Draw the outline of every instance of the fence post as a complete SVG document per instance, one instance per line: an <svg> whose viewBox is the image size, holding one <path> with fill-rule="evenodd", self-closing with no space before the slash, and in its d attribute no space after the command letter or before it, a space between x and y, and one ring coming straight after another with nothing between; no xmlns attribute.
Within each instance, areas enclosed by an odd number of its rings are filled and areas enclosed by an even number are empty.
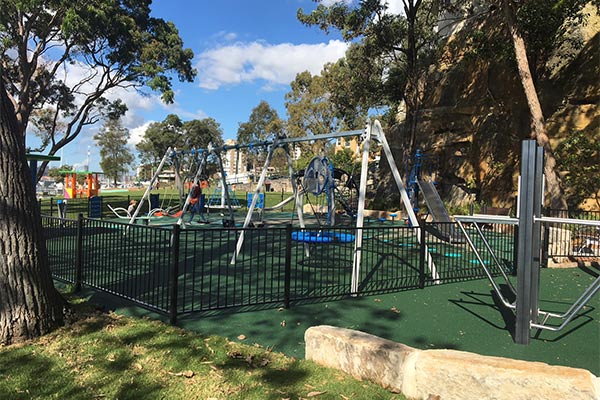
<svg viewBox="0 0 600 400"><path fill-rule="evenodd" d="M284 306L286 309L290 307L290 299L291 277L291 267L292 245L292 224L287 224L285 232L286 237L285 252L285 262L284 285Z"/></svg>
<svg viewBox="0 0 600 400"><path fill-rule="evenodd" d="M76 247L75 270L75 277L74 290L76 293L81 291L82 287L82 276L83 254L83 214L79 213L77 218L76 233Z"/></svg>
<svg viewBox="0 0 600 400"><path fill-rule="evenodd" d="M426 221L417 215L420 231L419 232L420 237L419 240L420 244L419 270L419 288L422 289L425 287L425 266L427 254L426 253L426 234L425 227Z"/></svg>
<svg viewBox="0 0 600 400"><path fill-rule="evenodd" d="M171 243L172 256L172 260L169 292L170 292L170 325L176 325L178 312L177 310L178 306L178 290L179 260L180 236L181 228L179 224L174 224Z"/></svg>
<svg viewBox="0 0 600 400"><path fill-rule="evenodd" d="M49 215L52 216L53 216L54 208L53 198L51 196L49 201L50 203L50 211Z"/></svg>

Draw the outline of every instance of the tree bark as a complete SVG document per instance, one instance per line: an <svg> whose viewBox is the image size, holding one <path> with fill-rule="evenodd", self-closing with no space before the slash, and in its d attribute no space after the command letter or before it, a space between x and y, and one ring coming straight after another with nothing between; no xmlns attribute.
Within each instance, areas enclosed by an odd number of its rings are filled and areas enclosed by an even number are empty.
<svg viewBox="0 0 600 400"><path fill-rule="evenodd" d="M0 343L7 344L38 337L51 331L64 323L64 314L66 310L66 303L54 287L49 268L47 253L40 215L31 178L26 161L23 138L19 130L14 108L6 93L4 82L0 78L0 259L2 263L0 267Z"/></svg>
<svg viewBox="0 0 600 400"><path fill-rule="evenodd" d="M544 172L546 179L546 187L548 203L551 208L560 209L567 209L567 203L565 198L561 180L556 170L556 160L553 154L546 128L543 113L532 76L527 56L525 42L518 29L515 10L511 0L502 0L502 4L513 43L519 75L524 91L529 109L531 118L531 138L536 140L539 145L544 148L545 156Z"/></svg>

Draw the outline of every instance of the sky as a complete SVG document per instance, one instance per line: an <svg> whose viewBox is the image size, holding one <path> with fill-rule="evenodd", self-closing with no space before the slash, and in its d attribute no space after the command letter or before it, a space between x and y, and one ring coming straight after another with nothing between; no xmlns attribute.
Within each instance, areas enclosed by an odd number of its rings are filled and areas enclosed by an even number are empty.
<svg viewBox="0 0 600 400"><path fill-rule="evenodd" d="M191 48L195 55L193 64L199 73L194 82L181 83L174 78L175 102L169 105L162 103L158 94L147 89L143 95L135 91L117 91L110 95L123 99L129 110L122 120L123 124L131 132L130 147L133 151L150 123L162 121L169 114L178 114L183 121L211 117L221 125L224 139L236 139L239 124L247 121L254 107L264 100L277 110L280 117L287 118L284 103L284 97L297 73L307 70L318 75L325 63L334 62L343 56L348 45L341 38L339 32L333 31L328 34L315 27L304 26L296 18L297 10L311 11L318 4L311 0L232 0L210 1L184 0L153 0L151 16L175 22L186 48ZM86 164L89 155L90 170L99 171L100 156L93 137L101 126L97 125L89 128L56 155L62 156L62 164L77 165ZM388 0L389 12L398 11L401 0ZM336 0L321 0L325 5ZM75 78L78 72L74 70L69 73Z"/></svg>

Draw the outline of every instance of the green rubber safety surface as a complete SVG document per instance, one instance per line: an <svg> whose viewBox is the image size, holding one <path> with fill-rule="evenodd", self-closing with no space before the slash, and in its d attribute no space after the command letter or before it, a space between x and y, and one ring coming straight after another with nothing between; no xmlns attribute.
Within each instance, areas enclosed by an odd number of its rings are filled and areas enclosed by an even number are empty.
<svg viewBox="0 0 600 400"><path fill-rule="evenodd" d="M209 312L179 316L178 326L203 333L224 336L234 340L242 334L246 344L257 344L299 358L304 357L304 333L307 328L318 325L330 325L359 330L420 349L451 349L493 356L505 357L587 369L595 375L600 377L600 296L596 295L561 332L532 331L531 343L527 345L515 344L511 333L514 329L514 316L511 311L504 309L493 293L493 288L487 279L431 286L421 289L334 301L295 304L289 309L263 307ZM583 269L543 269L541 273L540 308L545 311L564 312L594 280L598 273L598 268ZM124 314L166 319L141 308L125 304L124 300L86 290L91 302L102 304Z"/></svg>

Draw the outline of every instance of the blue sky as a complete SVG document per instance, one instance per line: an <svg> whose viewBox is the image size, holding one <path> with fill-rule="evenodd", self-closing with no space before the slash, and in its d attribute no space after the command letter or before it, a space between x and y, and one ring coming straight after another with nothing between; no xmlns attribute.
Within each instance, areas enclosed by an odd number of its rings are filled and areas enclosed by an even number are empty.
<svg viewBox="0 0 600 400"><path fill-rule="evenodd" d="M153 0L151 15L175 22L184 43L184 47L193 49L195 55L194 66L199 71L194 83L180 83L175 79L175 103L171 105L162 104L157 94L146 91L146 97L134 91L112 93L112 97L122 98L130 108L122 123L130 130L132 149L150 123L163 120L170 113L179 115L184 121L209 117L214 118L222 127L225 139L236 137L239 124L247 120L253 108L265 99L285 119L284 95L290 90L289 84L297 73L307 70L314 74L318 74L326 62L334 61L343 56L347 46L336 31L327 34L315 27L304 26L296 18L297 9L302 8L307 12L315 8L317 4L311 0L233 0L211 1L173 0ZM90 169L99 170L99 151L92 138L100 126L96 126L83 133L62 151L63 163L72 165L84 163L90 151ZM401 0L388 1L393 10ZM336 0L322 0L326 3Z"/></svg>

